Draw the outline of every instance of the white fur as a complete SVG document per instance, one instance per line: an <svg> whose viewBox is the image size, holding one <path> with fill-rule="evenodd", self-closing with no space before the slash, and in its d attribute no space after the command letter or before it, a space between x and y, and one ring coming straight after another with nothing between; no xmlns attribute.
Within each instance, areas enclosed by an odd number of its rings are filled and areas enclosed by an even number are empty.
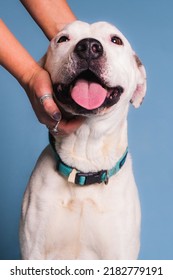
<svg viewBox="0 0 173 280"><path fill-rule="evenodd" d="M128 155L125 163L120 171L109 179L108 186L103 183L82 187L69 182L56 172L56 163L52 149L48 146L40 156L27 187L23 203L20 233L21 252L24 259L137 259L140 245L140 208L137 190L132 170L131 156ZM77 21L69 25L52 40L45 59L45 67L49 72L53 82L63 82L65 73L73 73L75 67L74 48L78 41L84 38L91 37L100 41L104 49L105 59L102 74L105 81L111 87L121 84L125 90L117 104L95 115L87 117L85 121L78 130L67 136L57 136L56 143L56 149L64 162L84 172L95 171L112 168L122 155L128 145L127 132L127 117L129 102L133 102L135 107L139 106L145 94L146 86L145 70L143 66L136 63L135 54L127 40L117 28L105 22L96 23L91 25ZM121 46L113 44L109 38L114 34L119 35L125 45ZM63 34L70 36L70 41L57 45L56 40Z"/></svg>

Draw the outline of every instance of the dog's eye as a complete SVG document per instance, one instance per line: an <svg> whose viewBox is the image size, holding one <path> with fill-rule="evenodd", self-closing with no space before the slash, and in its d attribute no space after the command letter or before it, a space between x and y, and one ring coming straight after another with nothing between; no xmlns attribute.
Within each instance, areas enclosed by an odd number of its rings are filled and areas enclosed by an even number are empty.
<svg viewBox="0 0 173 280"><path fill-rule="evenodd" d="M123 43L121 39L117 36L112 36L111 38L111 42L118 45L123 45Z"/></svg>
<svg viewBox="0 0 173 280"><path fill-rule="evenodd" d="M57 42L57 43L61 43L69 41L69 38L67 36L63 36L59 38Z"/></svg>

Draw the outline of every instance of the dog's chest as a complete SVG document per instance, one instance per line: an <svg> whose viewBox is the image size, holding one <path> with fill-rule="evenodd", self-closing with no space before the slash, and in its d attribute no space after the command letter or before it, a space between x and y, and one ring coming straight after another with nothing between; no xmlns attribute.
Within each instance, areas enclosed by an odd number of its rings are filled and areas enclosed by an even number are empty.
<svg viewBox="0 0 173 280"><path fill-rule="evenodd" d="M94 255L98 256L99 254L101 258L100 248L104 248L104 240L109 239L109 232L113 232L111 221L111 208L109 204L106 204L98 194L97 198L93 195L83 199L75 195L65 199L62 198L52 204L51 211L46 229L48 238L46 244L46 258L59 258L63 259L68 258L75 259L82 258L82 253L88 251L89 257L95 258ZM49 257L49 252L52 254Z"/></svg>

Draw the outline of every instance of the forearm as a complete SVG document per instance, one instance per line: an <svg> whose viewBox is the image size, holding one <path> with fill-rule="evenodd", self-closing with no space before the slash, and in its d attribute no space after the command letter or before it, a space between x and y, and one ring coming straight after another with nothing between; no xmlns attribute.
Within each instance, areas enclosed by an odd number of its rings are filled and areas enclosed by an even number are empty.
<svg viewBox="0 0 173 280"><path fill-rule="evenodd" d="M40 68L38 64L35 61L23 47L9 30L0 18L0 36L1 40L0 49L0 64L10 72L19 82L22 86L26 85L29 81L33 74Z"/></svg>
<svg viewBox="0 0 173 280"><path fill-rule="evenodd" d="M51 40L66 24L71 22L75 20L76 18L67 3L66 0L20 0L30 14L43 31L49 40Z"/></svg>

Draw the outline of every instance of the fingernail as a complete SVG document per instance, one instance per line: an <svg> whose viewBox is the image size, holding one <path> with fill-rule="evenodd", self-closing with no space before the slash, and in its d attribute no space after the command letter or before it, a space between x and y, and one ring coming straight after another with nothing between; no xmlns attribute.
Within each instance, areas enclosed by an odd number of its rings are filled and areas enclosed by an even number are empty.
<svg viewBox="0 0 173 280"><path fill-rule="evenodd" d="M61 113L57 112L55 113L54 113L52 117L53 117L53 119L57 121L57 122L61 120Z"/></svg>

